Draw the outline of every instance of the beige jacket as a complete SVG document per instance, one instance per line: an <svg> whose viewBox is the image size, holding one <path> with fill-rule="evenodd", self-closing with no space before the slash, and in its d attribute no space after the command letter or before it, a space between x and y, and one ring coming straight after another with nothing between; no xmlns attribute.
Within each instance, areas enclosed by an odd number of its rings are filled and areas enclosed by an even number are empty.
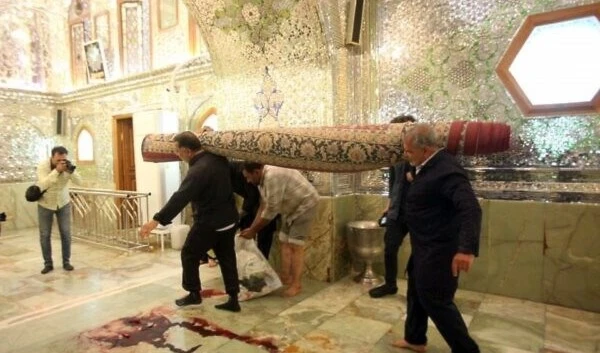
<svg viewBox="0 0 600 353"><path fill-rule="evenodd" d="M38 202L38 205L48 209L55 210L63 207L69 203L70 199L68 185L69 181L71 181L77 185L81 185L82 181L80 174L76 171L72 173L64 172L60 173L55 170L57 169L51 169L51 162L49 158L39 163L37 170L37 184L42 191L46 190L42 197Z"/></svg>

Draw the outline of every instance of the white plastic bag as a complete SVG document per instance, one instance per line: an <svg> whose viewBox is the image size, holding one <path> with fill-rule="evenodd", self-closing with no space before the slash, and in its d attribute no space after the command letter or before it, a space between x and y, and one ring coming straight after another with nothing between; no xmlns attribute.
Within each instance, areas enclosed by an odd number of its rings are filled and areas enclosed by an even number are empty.
<svg viewBox="0 0 600 353"><path fill-rule="evenodd" d="M235 239L235 247L237 262L238 275L240 282L240 287L239 300L243 301L263 296L276 290L282 286L282 282L276 272L271 266L268 261L259 250L254 240L237 236Z"/></svg>

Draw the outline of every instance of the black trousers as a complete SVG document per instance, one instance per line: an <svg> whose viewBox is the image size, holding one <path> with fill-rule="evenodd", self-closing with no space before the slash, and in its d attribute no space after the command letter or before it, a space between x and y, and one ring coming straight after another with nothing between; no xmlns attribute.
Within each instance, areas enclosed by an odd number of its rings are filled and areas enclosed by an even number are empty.
<svg viewBox="0 0 600 353"><path fill-rule="evenodd" d="M475 341L470 337L465 323L458 309L453 301L459 279L455 277L455 284L454 289L442 288L438 289L430 287L419 286L419 277L426 273L425 268L415 272L411 257L408 268L407 313L405 325L405 340L411 344L422 345L427 344L427 328L428 316L432 319L438 330L451 349L453 353L480 353L479 348ZM451 271L450 266L447 271Z"/></svg>
<svg viewBox="0 0 600 353"><path fill-rule="evenodd" d="M258 232L257 237L257 246L267 260L272 246L273 236L277 228L277 220L281 218L278 214L274 219L269 222L265 227ZM248 228L253 222L255 218L256 214L246 214L241 218L240 223L240 228L243 229Z"/></svg>
<svg viewBox="0 0 600 353"><path fill-rule="evenodd" d="M181 252L181 260L183 269L182 280L182 287L187 291L192 292L202 290L201 286L199 270L200 261L207 251L212 248L219 262L226 292L231 295L236 295L239 291L239 280L237 271L236 256L234 243L234 239L237 227L224 231L217 232L215 230L195 221L187 237Z"/></svg>
<svg viewBox="0 0 600 353"><path fill-rule="evenodd" d="M398 262L397 258L399 249L405 236L408 234L408 228L405 222L397 220L388 219L388 220L384 237L384 255L385 277L385 281L386 285L397 289Z"/></svg>

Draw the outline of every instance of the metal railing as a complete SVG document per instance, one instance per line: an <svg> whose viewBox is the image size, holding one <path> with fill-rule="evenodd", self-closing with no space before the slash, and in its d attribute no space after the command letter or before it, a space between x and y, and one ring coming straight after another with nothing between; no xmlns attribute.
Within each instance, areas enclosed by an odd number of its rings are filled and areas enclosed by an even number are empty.
<svg viewBox="0 0 600 353"><path fill-rule="evenodd" d="M100 189L76 188L70 188L70 194L72 206L72 236L77 239L86 241L96 244L129 251L144 249L150 249L149 238L142 239L139 235L138 229L144 223L148 213L148 199L149 193Z"/></svg>

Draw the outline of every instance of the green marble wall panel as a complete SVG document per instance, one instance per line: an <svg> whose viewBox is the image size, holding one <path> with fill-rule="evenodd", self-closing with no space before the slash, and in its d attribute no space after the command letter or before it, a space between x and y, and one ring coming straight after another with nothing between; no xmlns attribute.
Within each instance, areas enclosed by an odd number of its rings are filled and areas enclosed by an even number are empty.
<svg viewBox="0 0 600 353"><path fill-rule="evenodd" d="M333 245L331 276L333 281L339 280L350 273L352 261L348 247L346 238L347 234L346 226L348 222L356 219L356 195L346 195L332 198L334 214Z"/></svg>
<svg viewBox="0 0 600 353"><path fill-rule="evenodd" d="M490 268L490 263L491 243L488 235L489 231L489 223L490 219L489 214L491 200L480 200L480 204L482 209L482 228L481 230L479 255L475 260L469 272L467 273L461 273L459 279L459 287L464 289L481 292L487 292L490 285L490 276L488 275Z"/></svg>
<svg viewBox="0 0 600 353"><path fill-rule="evenodd" d="M548 303L600 312L600 206L587 204L558 204L548 203L537 206L544 209L544 235L543 290L543 301Z"/></svg>
<svg viewBox="0 0 600 353"><path fill-rule="evenodd" d="M536 301L542 301L542 295L543 241L542 237L543 231L543 208L538 206L541 203L513 201L491 201L488 211L488 254L483 254L489 257L488 275L489 279L488 287L486 292Z"/></svg>
<svg viewBox="0 0 600 353"><path fill-rule="evenodd" d="M332 261L333 245L332 236L334 228L334 217L331 199L330 197L321 197L318 207L317 214L310 231L310 236L305 245L305 276L322 281L328 281L330 277L330 273L332 265Z"/></svg>
<svg viewBox="0 0 600 353"><path fill-rule="evenodd" d="M387 207L388 203L387 197L380 195L357 195L356 202L356 216L356 220L368 220L377 221L381 216L383 212Z"/></svg>
<svg viewBox="0 0 600 353"><path fill-rule="evenodd" d="M458 287L469 290L600 312L600 225L600 206L591 204L566 204L520 201L480 200L483 213L479 255L470 272L461 274ZM332 198L333 212L333 238L332 279L337 279L349 274L351 270L361 271L361 264L353 268L345 237L346 225L350 220L377 220L388 199L382 195L346 195ZM410 240L406 237L398 255L398 277L405 278L404 270L410 253ZM383 275L383 265L377 262L374 267L376 273Z"/></svg>

